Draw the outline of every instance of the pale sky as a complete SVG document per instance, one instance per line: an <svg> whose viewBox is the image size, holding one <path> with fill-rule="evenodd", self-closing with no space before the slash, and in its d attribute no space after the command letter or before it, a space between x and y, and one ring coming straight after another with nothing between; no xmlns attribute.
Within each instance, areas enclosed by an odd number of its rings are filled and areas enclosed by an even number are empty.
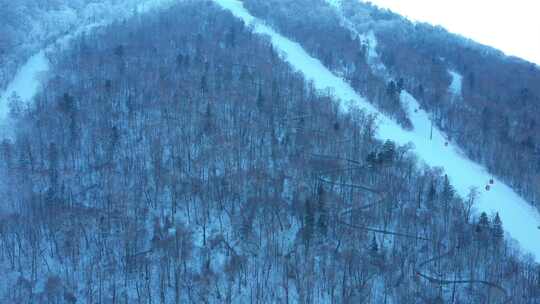
<svg viewBox="0 0 540 304"><path fill-rule="evenodd" d="M489 45L501 50L507 54L523 58L540 65L540 0L413 0L369 0L380 7L388 8L413 20L428 22L435 25L441 25L451 32L460 34L483 44Z"/></svg>

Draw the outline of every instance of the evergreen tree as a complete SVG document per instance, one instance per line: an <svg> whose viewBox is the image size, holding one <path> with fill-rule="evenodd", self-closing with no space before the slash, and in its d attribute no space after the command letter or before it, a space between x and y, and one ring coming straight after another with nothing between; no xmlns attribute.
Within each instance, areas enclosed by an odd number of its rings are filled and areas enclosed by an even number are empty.
<svg viewBox="0 0 540 304"><path fill-rule="evenodd" d="M240 76L239 80L242 82L246 82L249 78L249 72L248 67L244 64L241 69Z"/></svg>
<svg viewBox="0 0 540 304"><path fill-rule="evenodd" d="M8 107L9 105L9 113L12 118L17 119L22 115L23 109L23 102L19 96L16 92L13 92L8 101L9 102Z"/></svg>
<svg viewBox="0 0 540 304"><path fill-rule="evenodd" d="M396 95L397 95L398 91L398 87L394 81L393 80L389 82L387 88L387 94L392 97Z"/></svg>
<svg viewBox="0 0 540 304"><path fill-rule="evenodd" d="M108 136L109 145L108 148L108 160L111 161L113 160L116 150L117 152L119 142L120 140L120 134L118 128L114 125L110 130Z"/></svg>
<svg viewBox="0 0 540 304"><path fill-rule="evenodd" d="M272 101L275 103L279 103L280 95L280 90L276 79L273 79L272 82Z"/></svg>
<svg viewBox="0 0 540 304"><path fill-rule="evenodd" d="M328 229L328 213L325 200L326 199L325 194L324 188L321 183L318 188L318 211L319 215L317 225L319 232L321 236L326 237Z"/></svg>
<svg viewBox="0 0 540 304"><path fill-rule="evenodd" d="M227 41L226 43L228 47L235 47L236 45L236 30L234 26L231 26L230 29L227 34L226 41Z"/></svg>
<svg viewBox="0 0 540 304"><path fill-rule="evenodd" d="M402 80L404 79L400 77L397 82L396 85L397 93L400 94L401 94L401 90L402 92L404 88L405 90L405 80Z"/></svg>
<svg viewBox="0 0 540 304"><path fill-rule="evenodd" d="M119 45L115 48L114 53L117 57L122 58L124 55L124 49L123 45Z"/></svg>
<svg viewBox="0 0 540 304"><path fill-rule="evenodd" d="M424 88L422 84L420 84L417 88L417 95L421 98L423 98L425 89Z"/></svg>
<svg viewBox="0 0 540 304"><path fill-rule="evenodd" d="M444 178L442 195L442 199L445 204L450 202L453 199L455 191L452 185L450 184L449 179L447 175L445 175Z"/></svg>
<svg viewBox="0 0 540 304"><path fill-rule="evenodd" d="M374 234L370 245L370 253L373 255L377 255L379 250L378 244L376 238Z"/></svg>
<svg viewBox="0 0 540 304"><path fill-rule="evenodd" d="M312 204L309 200L305 200L304 211L304 226L303 233L304 243L307 249L309 246L311 240L313 236L315 221L315 216Z"/></svg>
<svg viewBox="0 0 540 304"><path fill-rule="evenodd" d="M184 62L184 57L181 53L177 55L176 61L177 67L182 67L182 66Z"/></svg>
<svg viewBox="0 0 540 304"><path fill-rule="evenodd" d="M489 219L486 213L484 212L482 212L479 218L477 225L477 232L481 232L486 231L490 228L490 224Z"/></svg>
<svg viewBox="0 0 540 304"><path fill-rule="evenodd" d="M59 110L66 115L70 115L74 110L74 100L72 96L68 93L66 92L61 99L58 106L59 106Z"/></svg>
<svg viewBox="0 0 540 304"><path fill-rule="evenodd" d="M494 237L498 240L502 239L504 236L504 232L502 222L498 213L497 211L493 220L493 233Z"/></svg>
<svg viewBox="0 0 540 304"><path fill-rule="evenodd" d="M202 94L205 94L207 92L208 88L207 81L207 77L205 73L201 78L200 85L200 89Z"/></svg>
<svg viewBox="0 0 540 304"><path fill-rule="evenodd" d="M49 176L50 186L53 192L54 193L55 193L58 187L58 150L55 143L50 143L49 148Z"/></svg>
<svg viewBox="0 0 540 304"><path fill-rule="evenodd" d="M402 93L401 92L404 88L404 80L403 78L399 78L397 84L397 89L398 93Z"/></svg>
<svg viewBox="0 0 540 304"><path fill-rule="evenodd" d="M258 94L257 97L257 101L256 101L258 109L261 110L265 107L264 106L265 100L262 92L262 88L259 86Z"/></svg>
<svg viewBox="0 0 540 304"><path fill-rule="evenodd" d="M473 72L469 72L469 74L467 78L469 87L472 91L475 87L475 74Z"/></svg>
<svg viewBox="0 0 540 304"><path fill-rule="evenodd" d="M378 158L376 153L374 152L369 152L366 158L366 162L372 166L376 165L378 162Z"/></svg>
<svg viewBox="0 0 540 304"><path fill-rule="evenodd" d="M5 164L8 169L11 169L12 165L12 147L10 142L8 139L4 139L0 145L0 155Z"/></svg>
<svg viewBox="0 0 540 304"><path fill-rule="evenodd" d="M432 202L434 201L437 194L437 192L434 181L431 181L430 186L428 191L427 200L428 202Z"/></svg>
<svg viewBox="0 0 540 304"><path fill-rule="evenodd" d="M395 159L396 150L396 146L394 142L390 140L387 140L384 144L380 153L379 154L379 160L383 163L392 163Z"/></svg>
<svg viewBox="0 0 540 304"><path fill-rule="evenodd" d="M203 129L204 133L207 133L211 131L213 127L212 118L212 110L210 102L208 102L207 105L205 112L204 119L204 124Z"/></svg>
<svg viewBox="0 0 540 304"><path fill-rule="evenodd" d="M339 131L341 127L339 122L337 120L335 123L334 121L333 127L334 131L338 132Z"/></svg>

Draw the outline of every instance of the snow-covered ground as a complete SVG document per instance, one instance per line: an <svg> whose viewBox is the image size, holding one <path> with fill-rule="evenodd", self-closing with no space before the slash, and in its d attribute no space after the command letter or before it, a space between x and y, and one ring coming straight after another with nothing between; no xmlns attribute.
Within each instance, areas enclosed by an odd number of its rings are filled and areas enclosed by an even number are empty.
<svg viewBox="0 0 540 304"><path fill-rule="evenodd" d="M378 137L383 140L390 139L400 144L412 143L418 156L429 166L443 167L456 190L463 198L467 195L472 187L476 187L482 192L476 206L478 210L490 213L499 212L506 231L512 237L517 240L524 250L534 255L537 261L540 260L540 214L509 187L491 176L483 167L466 158L462 152L448 140L444 134L432 125L429 115L419 107L418 103L407 91L401 94L402 103L407 106L414 128L410 131L404 130L394 121L383 115L376 109L363 97L359 95L342 79L338 77L322 65L320 61L312 57L297 43L292 41L281 35L252 16L238 0L213 0L217 3L247 24L252 25L256 33L269 36L274 47L282 52L286 61L294 68L304 74L306 78L312 81L318 90L324 91L330 88L341 102L342 108L347 111L350 107L359 107L369 113L378 115L379 124ZM489 191L485 189L492 177L494 182Z"/></svg>
<svg viewBox="0 0 540 304"><path fill-rule="evenodd" d="M476 187L483 192L478 202L477 209L488 213L499 212L507 231L526 251L531 253L540 261L540 232L537 228L540 224L540 216L537 210L533 208L509 187L496 179L488 192L484 189L492 177L484 168L468 159L452 143L448 143L445 135L432 125L428 114L419 107L418 102L409 94L403 91L401 98L403 104L407 105L414 128L412 131L403 130L397 123L383 115L363 97L359 95L342 79L333 74L316 59L311 57L300 45L279 34L249 14L238 0L213 0L249 25L253 25L255 32L269 36L273 45L283 53L285 59L291 66L304 74L321 91L331 88L337 98L341 100L342 109L347 110L351 107L359 107L370 113L378 115L379 123L378 137L383 140L390 139L400 144L413 143L418 156L430 166L443 167L460 195L466 196L471 187ZM26 64L22 67L9 85L7 90L0 96L0 124L6 124L9 97L15 92L24 102L30 102L40 88L42 75L48 71L48 62L45 49L30 58ZM169 4L170 0L149 1L144 5L138 7L137 12L141 13ZM76 33L93 28L95 24L79 30L59 40L60 44L67 43ZM451 89L459 87L451 85Z"/></svg>
<svg viewBox="0 0 540 304"><path fill-rule="evenodd" d="M452 79L449 89L450 92L457 98L461 98L462 94L462 86L463 76L457 72L452 70L447 71L450 75Z"/></svg>
<svg viewBox="0 0 540 304"><path fill-rule="evenodd" d="M176 2L175 0L140 0L131 4L136 5L131 9L126 9L120 3L113 7L88 8L84 13L84 20L81 20L82 25L61 37L44 49L31 56L20 68L14 77L8 85L4 92L0 92L0 139L12 136L12 129L9 117L10 100L13 95L17 95L21 100L25 104L31 103L46 79L46 75L49 68L49 61L46 54L50 52L55 52L57 48L66 47L72 39L84 33L106 25L116 20L128 18L136 14L142 14L160 8L164 8ZM104 12L99 15L94 12ZM96 6L104 6L101 4L96 4Z"/></svg>
<svg viewBox="0 0 540 304"><path fill-rule="evenodd" d="M22 101L26 101L31 100L38 90L40 86L40 76L47 72L49 68L49 64L44 51L40 51L40 52L31 57L19 71L2 95L0 95L0 136L5 137L9 131L7 119L9 116L9 101L13 94L18 95Z"/></svg>

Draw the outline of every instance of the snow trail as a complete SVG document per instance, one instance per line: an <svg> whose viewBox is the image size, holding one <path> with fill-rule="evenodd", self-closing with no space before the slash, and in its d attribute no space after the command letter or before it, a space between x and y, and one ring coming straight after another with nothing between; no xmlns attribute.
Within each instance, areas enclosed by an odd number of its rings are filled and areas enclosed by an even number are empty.
<svg viewBox="0 0 540 304"><path fill-rule="evenodd" d="M12 80L3 92L0 92L0 139L8 138L12 136L13 130L11 126L12 122L9 116L10 105L9 105L11 97L15 94L19 97L24 105L30 104L35 96L39 91L46 80L46 75L49 70L49 61L46 53L53 52L58 48L63 48L68 47L70 42L75 38L86 32L108 25L116 20L129 18L137 14L144 14L156 9L163 8L178 1L172 0L148 0L137 4L134 10L130 11L121 11L116 15L110 19L82 25L72 32L65 35L59 38L53 43L49 45L32 56L21 66Z"/></svg>
<svg viewBox="0 0 540 304"><path fill-rule="evenodd" d="M450 75L452 79L452 81L450 85L449 90L456 98L461 98L462 94L462 86L463 76L457 72L452 70L447 71Z"/></svg>
<svg viewBox="0 0 540 304"><path fill-rule="evenodd" d="M238 0L213 0L249 25L253 25L256 33L269 36L273 45L285 55L285 60L294 68L304 74L306 78L312 81L317 89L322 91L332 87L337 98L341 100L342 109L346 111L350 107L360 107L368 113L377 115L379 122L378 137L383 140L390 139L400 144L413 143L417 154L428 165L444 168L457 192L464 198L472 187L476 187L483 192L477 203L477 209L488 213L499 212L508 234L519 242L522 248L535 256L536 260L540 260L540 232L537 228L540 224L540 214L508 186L495 178L490 191L484 191L485 187L493 177L481 166L466 158L459 148L448 142L444 134L432 125L429 115L419 107L418 102L408 93L402 91L401 102L407 105L414 128L412 131L403 130L397 123L383 115L363 97L359 95L342 79L335 75L322 65L320 61L310 56L299 44L288 39L263 24L249 13ZM50 47L33 55L19 71L0 98L0 124L5 133L9 109L8 104L10 96L15 92L25 102L30 102L42 85L41 76L49 70L49 64L45 54ZM63 46L80 33L107 23L99 23L83 27L71 34L59 39L58 43ZM170 0L149 1L138 9L139 12L144 12L170 4Z"/></svg>
<svg viewBox="0 0 540 304"><path fill-rule="evenodd" d="M377 137L382 140L390 139L401 145L412 143L417 154L427 165L434 167L442 167L459 195L465 198L472 187L476 187L481 194L475 206L478 210L490 214L495 212L499 213L507 233L518 242L525 251L532 254L536 260L540 262L540 232L537 228L540 224L540 213L530 205L509 187L491 176L483 167L467 158L461 150L447 139L445 134L432 125L432 121L427 113L421 109L414 97L406 92L402 92L400 97L403 104L407 105L410 117L414 127L411 131L402 129L397 123L379 112L363 97L356 93L350 85L327 69L320 61L312 57L298 44L281 35L251 15L239 0L213 0L219 5L253 27L255 33L269 36L273 46L284 54L284 59L295 69L303 73L307 79L311 81L318 90L323 91L329 88L334 90L335 97L341 100L341 108L346 111L351 107L359 107L368 113L377 115L379 124ZM491 178L494 182L489 191L485 190Z"/></svg>
<svg viewBox="0 0 540 304"><path fill-rule="evenodd" d="M14 78L0 97L0 122L4 122L8 116L9 112L9 99L15 94L25 102L31 99L36 93L41 85L39 77L49 70L49 62L43 50L29 58L29 60L23 65Z"/></svg>

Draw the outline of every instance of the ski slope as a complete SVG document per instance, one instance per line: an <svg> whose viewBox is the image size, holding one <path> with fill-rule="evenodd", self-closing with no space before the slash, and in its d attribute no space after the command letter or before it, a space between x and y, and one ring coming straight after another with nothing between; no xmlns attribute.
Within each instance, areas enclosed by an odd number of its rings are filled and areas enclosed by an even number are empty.
<svg viewBox="0 0 540 304"><path fill-rule="evenodd" d="M249 25L253 26L254 32L269 37L273 46L283 54L286 61L295 69L303 73L308 80L312 81L315 87L322 91L332 89L335 95L341 102L342 109L347 110L351 107L361 108L368 113L376 114L379 121L378 138L382 140L390 139L401 145L412 143L418 156L429 166L443 168L457 192L464 198L473 186L482 192L476 204L477 211L483 211L489 214L498 212L503 222L505 231L518 242L524 251L533 255L540 262L540 213L530 205L509 187L490 175L485 168L465 157L461 150L446 139L445 134L433 126L429 114L422 110L415 98L406 92L401 92L401 101L407 108L414 127L411 131L402 129L396 122L383 115L376 109L363 97L359 95L342 79L333 74L318 60L310 56L299 44L288 39L262 23L249 13L238 0L213 0L218 4ZM491 178L494 182L489 191L485 190Z"/></svg>
<svg viewBox="0 0 540 304"><path fill-rule="evenodd" d="M126 19L137 14L144 14L156 9L164 8L176 2L175 0L147 0L134 3L134 10L123 10L118 7L110 8L110 12L111 16L105 20L100 20L90 23L82 25L75 30L59 38L53 43L29 58L20 68L12 80L8 85L4 92L0 92L0 139L11 137L13 132L12 122L9 116L10 109L9 105L11 97L15 94L19 97L24 104L30 104L46 80L46 76L49 69L49 61L47 57L47 53L56 52L58 48L64 48L68 46L71 40L86 32L88 32L111 23L116 20Z"/></svg>
<svg viewBox="0 0 540 304"><path fill-rule="evenodd" d="M8 117L9 119L9 103L11 98L15 93L23 102L27 102L33 98L41 85L40 76L45 74L49 69L49 64L44 51L41 51L29 58L29 59L18 72L14 78L8 85L6 89L0 96L0 133L0 137L6 137L10 131Z"/></svg>
<svg viewBox="0 0 540 304"><path fill-rule="evenodd" d="M476 205L477 209L488 213L499 212L507 233L519 242L522 248L535 256L536 260L540 260L540 232L537 228L540 224L540 216L537 210L533 208L509 187L490 175L483 167L466 158L459 148L448 142L446 136L432 124L429 115L419 107L418 103L408 92L402 92L401 101L407 108L414 127L411 131L404 130L396 123L382 114L363 97L359 95L342 79L333 74L316 59L311 57L300 45L279 34L249 14L240 1L235 0L213 0L246 23L253 26L255 32L269 37L273 45L283 53L286 61L294 68L304 74L306 78L312 81L318 90L332 89L335 95L341 102L342 109L346 111L351 107L358 107L369 113L377 115L379 122L378 137L382 140L390 139L400 144L413 143L417 154L427 165L441 167L445 170L457 192L465 198L471 187L476 187L483 192ZM46 52L52 50L52 46L39 52L30 58L19 71L7 88L0 96L0 124L2 132L0 136L4 136L9 128L9 97L16 93L25 102L30 102L41 87L43 76L49 69L49 63L46 57ZM139 14L172 3L170 0L146 1L136 10ZM65 45L80 33L106 23L99 23L83 27L59 40L56 44ZM492 178L494 182L489 191L484 191L485 187Z"/></svg>

